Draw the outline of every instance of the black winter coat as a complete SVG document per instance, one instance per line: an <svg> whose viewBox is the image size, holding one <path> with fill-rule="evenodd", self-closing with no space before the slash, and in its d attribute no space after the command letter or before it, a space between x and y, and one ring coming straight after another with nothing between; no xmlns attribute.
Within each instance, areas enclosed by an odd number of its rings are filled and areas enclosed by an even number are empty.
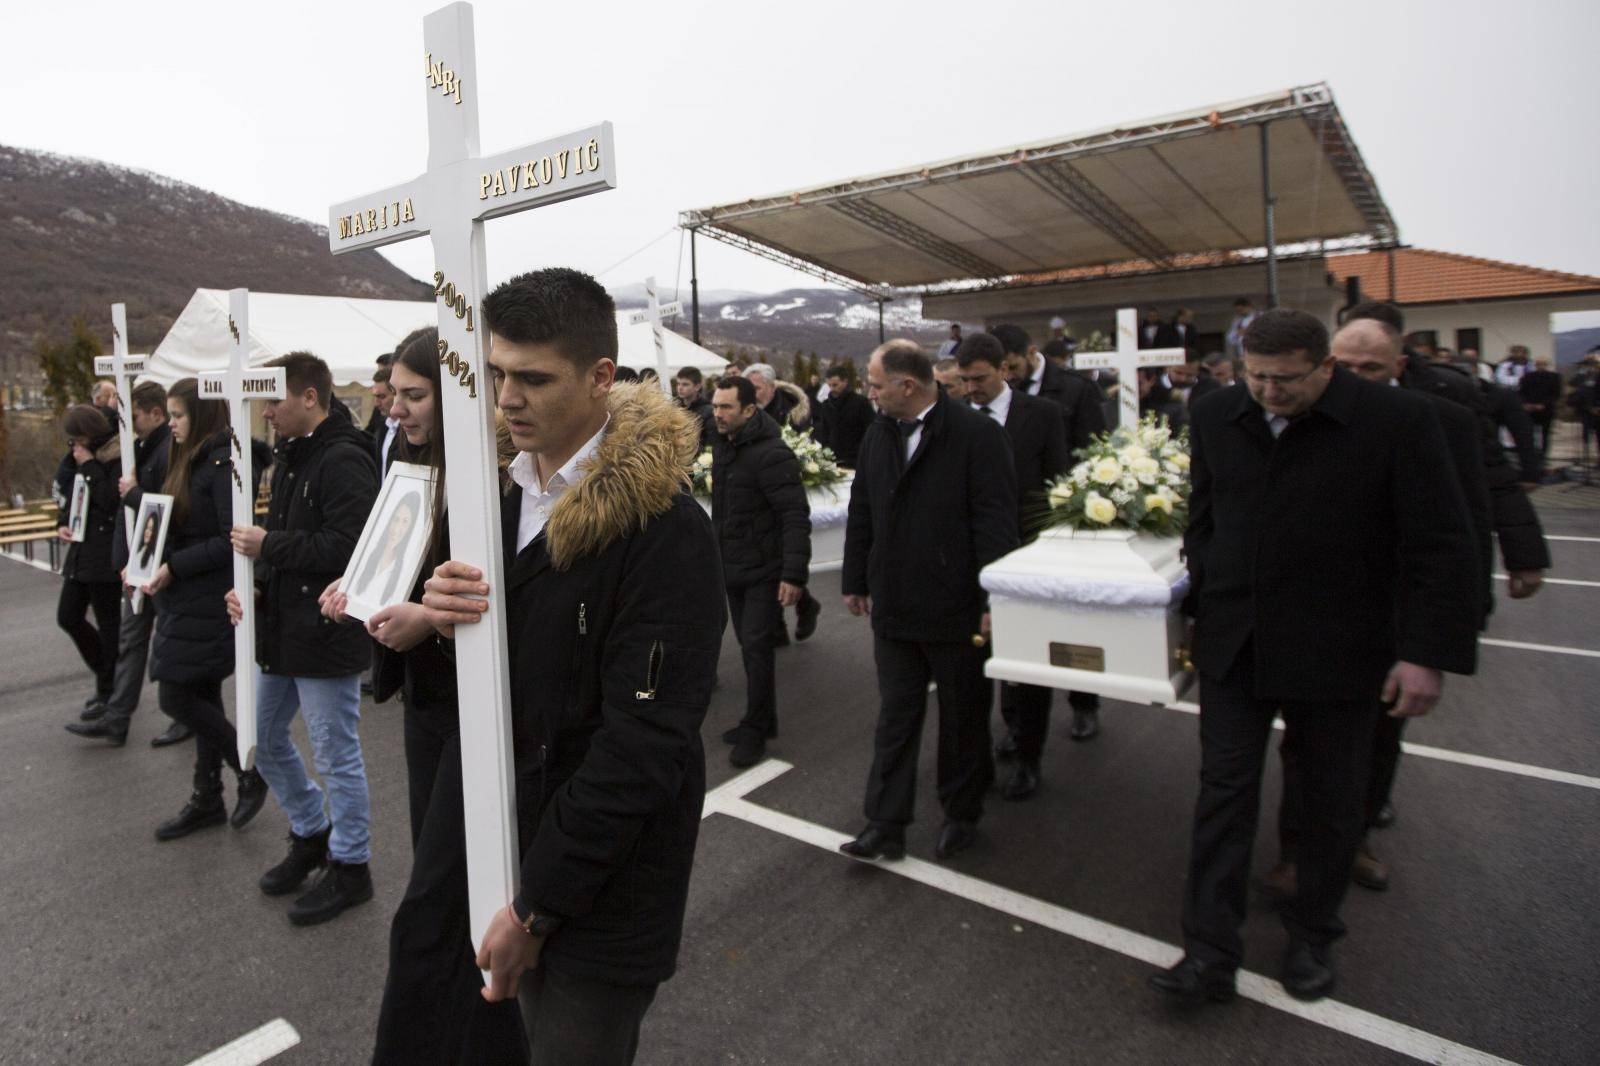
<svg viewBox="0 0 1600 1066"><path fill-rule="evenodd" d="M331 411L314 432L305 437L280 442L274 450L271 497L256 578L260 608L257 624L257 661L265 672L312 678L348 676L363 671L371 663L371 640L359 620L336 623L322 616L317 600L326 586L343 574L377 495L379 482L369 437L338 412Z"/></svg>
<svg viewBox="0 0 1600 1066"><path fill-rule="evenodd" d="M809 506L797 458L783 442L779 425L759 409L732 438L719 437L713 449L712 484L712 516L721 552L724 582L728 588L743 588L776 579L803 586L809 577L810 531Z"/></svg>
<svg viewBox="0 0 1600 1066"><path fill-rule="evenodd" d="M505 579L521 875L516 908L565 919L543 948L540 964L576 976L626 985L664 981L675 968L705 788L700 729L711 695L726 617L715 535L705 511L683 487L683 473L695 456L699 433L688 414L646 384L612 389L610 426L586 475L554 506L547 528L515 555L521 490L504 496L502 519L508 561Z"/></svg>
<svg viewBox="0 0 1600 1066"><path fill-rule="evenodd" d="M849 504L842 581L843 594L871 596L873 632L887 639L922 642L968 642L978 632L988 600L978 581L978 570L1018 547L1018 489L1006 432L991 419L940 393L925 421L917 451L906 461L903 438L894 419L880 415L865 435Z"/></svg>
<svg viewBox="0 0 1600 1066"><path fill-rule="evenodd" d="M832 394L818 406L813 433L817 441L830 449L841 466L854 469L857 464L861 442L876 416L871 402L852 389L842 394Z"/></svg>
<svg viewBox="0 0 1600 1066"><path fill-rule="evenodd" d="M153 680L191 683L224 679L235 670L234 635L226 613L225 595L233 586L233 554L229 537L232 524L232 486L231 439L226 429L210 441L190 468L188 511L180 522L175 519L169 527L164 560L174 580L155 595L156 617L151 646L150 675Z"/></svg>
<svg viewBox="0 0 1600 1066"><path fill-rule="evenodd" d="M1067 437L1069 455L1087 446L1092 436L1106 431L1105 398L1098 385L1082 375L1056 365L1045 358L1039 370L1040 387L1036 398L1051 400L1062 409Z"/></svg>
<svg viewBox="0 0 1600 1066"><path fill-rule="evenodd" d="M1035 539L1048 507L1045 495L1049 483L1071 470L1062 409L1052 402L1013 390L1004 429L1010 444L1018 492L1018 528L1024 543Z"/></svg>
<svg viewBox="0 0 1600 1066"><path fill-rule="evenodd" d="M1196 405L1191 429L1192 491L1185 543L1196 619L1194 658L1203 676L1223 678L1247 645L1253 655L1256 695L1261 698L1312 701L1375 699L1384 674L1398 660L1463 674L1474 671L1479 617L1478 561L1467 511L1456 478L1438 476L1452 463L1437 415L1427 401L1402 389L1378 386L1337 368L1319 401L1275 440L1248 388L1215 392Z"/></svg>
<svg viewBox="0 0 1600 1066"><path fill-rule="evenodd" d="M126 526L130 511L136 516L144 492L160 493L167 473L171 444L171 429L166 423L162 423L145 438L134 440L136 485L122 498L123 506L117 510L118 531L113 541L113 565L120 572L128 561L128 546L126 536Z"/></svg>
<svg viewBox="0 0 1600 1066"><path fill-rule="evenodd" d="M118 485L121 476L122 464L118 435L114 432L91 443L92 458L75 468L74 474L84 477L89 493L84 541L70 543L60 572L64 578L83 583L120 583L119 568L114 565L114 544L119 536L118 515L121 509ZM60 524L68 525L72 478L68 478L68 506L61 511Z"/></svg>

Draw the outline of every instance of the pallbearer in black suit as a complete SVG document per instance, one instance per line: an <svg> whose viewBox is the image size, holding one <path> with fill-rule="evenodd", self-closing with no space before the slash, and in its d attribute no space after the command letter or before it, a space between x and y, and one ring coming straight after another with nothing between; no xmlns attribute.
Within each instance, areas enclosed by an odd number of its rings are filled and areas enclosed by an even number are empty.
<svg viewBox="0 0 1600 1066"><path fill-rule="evenodd" d="M978 581L979 569L1017 547L1017 488L1004 429L937 389L930 360L913 341L896 339L873 351L868 370L869 395L882 413L864 436L851 492L841 584L846 608L854 615L871 615L881 705L865 805L868 828L841 849L858 858L903 857L905 828L912 821L919 747L930 678L937 683L939 712L938 791L946 819L935 854L944 859L972 844L984 794L993 778L988 729L992 687L982 673L988 617L986 596Z"/></svg>
<svg viewBox="0 0 1600 1066"><path fill-rule="evenodd" d="M1361 380L1334 364L1322 322L1299 311L1275 310L1257 317L1244 336L1246 389L1216 392L1196 406L1191 430L1192 490L1186 545L1196 626L1193 646L1200 679L1201 780L1183 912L1185 958L1152 979L1157 988L1193 1002L1231 1000L1238 967L1263 760L1275 717L1281 713L1300 760L1304 823L1298 850L1299 895L1281 911L1290 938L1281 976L1286 991L1300 999L1319 999L1335 984L1329 946L1345 932L1338 913L1364 826L1364 801L1380 699L1401 716L1425 715L1439 697L1442 671L1471 673L1480 608L1473 534L1459 484L1447 472L1452 462L1437 415L1424 397Z"/></svg>
<svg viewBox="0 0 1600 1066"><path fill-rule="evenodd" d="M1003 428L1009 441L1018 490L1018 527L1023 544L1033 540L1048 506L1045 496L1049 483L1070 469L1062 411L1056 404L1009 388L1001 371L1005 353L1000 341L988 333L969 334L956 353L968 404ZM1016 765L1001 794L1008 800L1024 800L1033 794L1038 787L1040 759L1048 730L1053 688L1006 681L1000 685L1001 715L1008 729Z"/></svg>

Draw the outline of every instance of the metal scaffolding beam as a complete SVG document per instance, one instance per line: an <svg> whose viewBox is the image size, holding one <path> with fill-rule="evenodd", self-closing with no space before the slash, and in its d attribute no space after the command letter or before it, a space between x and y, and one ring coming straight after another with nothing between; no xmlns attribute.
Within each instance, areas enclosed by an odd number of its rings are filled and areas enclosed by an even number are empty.
<svg viewBox="0 0 1600 1066"><path fill-rule="evenodd" d="M828 205L834 210L876 231L970 274L996 276L1007 273L1003 268L976 255L885 208L867 199L838 201Z"/></svg>
<svg viewBox="0 0 1600 1066"><path fill-rule="evenodd" d="M1025 165L1023 173L1129 249L1135 255L1162 266L1170 264L1174 253L1130 215L1116 204L1082 172L1064 159Z"/></svg>

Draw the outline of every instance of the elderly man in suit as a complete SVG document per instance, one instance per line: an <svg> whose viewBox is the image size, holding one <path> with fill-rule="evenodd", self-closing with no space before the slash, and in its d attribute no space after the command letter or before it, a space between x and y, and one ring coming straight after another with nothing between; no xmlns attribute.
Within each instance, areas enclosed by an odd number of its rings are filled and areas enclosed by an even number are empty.
<svg viewBox="0 0 1600 1066"><path fill-rule="evenodd" d="M1338 912L1365 827L1365 800L1378 715L1425 715L1439 699L1443 671L1471 673L1480 605L1477 550L1460 485L1448 472L1453 462L1437 415L1425 397L1363 380L1335 365L1323 323L1304 312L1274 309L1253 321L1244 338L1245 389L1216 392L1195 406L1193 423L1191 519L1185 538L1195 619L1194 655L1199 671L1201 770L1183 912L1184 958L1151 978L1157 989L1189 1002L1229 1001L1243 953L1241 936L1264 755L1278 714L1299 759L1302 826L1297 851L1299 892L1281 913L1289 937L1282 970L1283 987L1297 999L1320 999L1335 985L1330 946L1345 932Z"/></svg>

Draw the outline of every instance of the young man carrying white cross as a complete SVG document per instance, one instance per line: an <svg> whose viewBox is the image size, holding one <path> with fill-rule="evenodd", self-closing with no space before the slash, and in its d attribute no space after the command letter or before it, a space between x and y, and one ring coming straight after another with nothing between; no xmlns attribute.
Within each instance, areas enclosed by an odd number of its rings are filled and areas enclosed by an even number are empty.
<svg viewBox="0 0 1600 1066"><path fill-rule="evenodd" d="M709 519L685 488L684 473L699 450L699 424L653 385L614 383L618 344L613 300L594 279L577 271L548 268L499 285L481 304L496 400L518 451L500 507L505 550L505 596L521 891L489 921L476 962L488 973L487 1000L519 997L533 1063L631 1063L637 1048L639 1025L659 986L675 966L706 781L700 735L726 620L716 543ZM452 639L456 626L480 622L490 590L478 569L451 560L436 569L422 601L437 631Z"/></svg>

